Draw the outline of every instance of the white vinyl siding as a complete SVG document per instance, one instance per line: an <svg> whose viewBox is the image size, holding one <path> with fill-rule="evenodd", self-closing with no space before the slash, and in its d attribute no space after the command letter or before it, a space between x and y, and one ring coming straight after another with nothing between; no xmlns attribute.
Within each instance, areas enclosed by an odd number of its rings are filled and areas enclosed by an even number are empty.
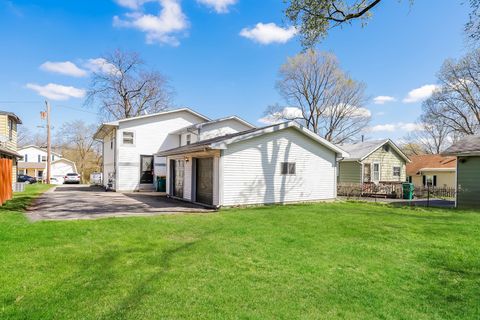
<svg viewBox="0 0 480 320"><path fill-rule="evenodd" d="M169 134L180 129L205 120L187 111L183 111L160 115L153 117L134 119L120 123L118 130L117 137L121 139L124 131L135 131L135 144L133 148L131 145L117 145L117 156L116 163L117 167L116 186L116 191L132 191L142 189L148 189L153 190L154 184L140 185L140 155L152 155L160 151L174 148L179 146L179 138L178 134Z"/></svg>
<svg viewBox="0 0 480 320"><path fill-rule="evenodd" d="M227 149L223 151L221 174L221 189L222 204L227 206L240 205L312 201L332 199L336 197L336 153L292 128L279 131L229 145ZM281 162L291 162L296 164L296 175L281 175Z"/></svg>

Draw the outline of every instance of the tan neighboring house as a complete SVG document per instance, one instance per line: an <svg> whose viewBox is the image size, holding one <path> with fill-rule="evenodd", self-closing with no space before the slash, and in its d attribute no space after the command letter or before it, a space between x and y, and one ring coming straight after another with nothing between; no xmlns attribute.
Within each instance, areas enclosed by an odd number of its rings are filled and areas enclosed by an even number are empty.
<svg viewBox="0 0 480 320"><path fill-rule="evenodd" d="M407 163L407 180L412 183L417 187L424 187L429 186L438 187L455 188L456 161L456 157L430 154L426 155L415 155L410 157L411 163Z"/></svg>
<svg viewBox="0 0 480 320"><path fill-rule="evenodd" d="M13 113L4 111L0 111L0 158L6 158L12 160L12 181L14 186L17 179L17 161L22 157L17 151L17 125L22 123L19 117Z"/></svg>
<svg viewBox="0 0 480 320"><path fill-rule="evenodd" d="M402 182L406 181L406 165L410 160L396 145L393 141L388 139L384 140L377 140L361 142L353 144L344 144L339 147L345 150L350 156L340 160L338 174L338 182L347 184L352 183L385 183Z"/></svg>

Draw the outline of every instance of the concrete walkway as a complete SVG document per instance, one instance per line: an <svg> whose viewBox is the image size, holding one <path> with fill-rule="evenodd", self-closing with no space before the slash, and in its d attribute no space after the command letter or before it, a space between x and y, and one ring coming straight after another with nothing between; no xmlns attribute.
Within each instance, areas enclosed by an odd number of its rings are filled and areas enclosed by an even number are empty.
<svg viewBox="0 0 480 320"><path fill-rule="evenodd" d="M202 213L213 212L213 210L185 202L170 199L159 193L149 192L123 193L109 192L105 192L102 188L84 185L62 185L54 188L45 193L36 200L27 210L26 215L32 220L62 220L91 219L111 217L142 216L165 214L192 213Z"/></svg>

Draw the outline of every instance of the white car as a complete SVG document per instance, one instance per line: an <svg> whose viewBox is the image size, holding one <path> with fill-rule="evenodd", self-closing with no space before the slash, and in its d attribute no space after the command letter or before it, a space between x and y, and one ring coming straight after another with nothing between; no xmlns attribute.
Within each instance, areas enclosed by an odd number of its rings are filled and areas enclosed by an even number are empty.
<svg viewBox="0 0 480 320"><path fill-rule="evenodd" d="M55 177L51 177L50 180L50 184L57 185L59 185L63 183L63 179L60 180L59 178Z"/></svg>
<svg viewBox="0 0 480 320"><path fill-rule="evenodd" d="M79 184L80 182L80 175L77 173L69 173L65 175L64 180L64 184L75 183L75 184Z"/></svg>

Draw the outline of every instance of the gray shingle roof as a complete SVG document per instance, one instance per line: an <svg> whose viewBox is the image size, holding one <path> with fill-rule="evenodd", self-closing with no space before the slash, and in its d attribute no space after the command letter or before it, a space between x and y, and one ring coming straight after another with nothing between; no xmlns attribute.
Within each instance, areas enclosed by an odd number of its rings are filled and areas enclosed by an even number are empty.
<svg viewBox="0 0 480 320"><path fill-rule="evenodd" d="M362 159L380 147L388 141L389 140L373 140L369 141L366 141L353 144L346 144L339 146L350 154L350 157L346 158L347 159Z"/></svg>
<svg viewBox="0 0 480 320"><path fill-rule="evenodd" d="M22 122L20 118L15 114L13 112L3 111L0 110L0 115L6 115L15 119L18 124L22 124Z"/></svg>
<svg viewBox="0 0 480 320"><path fill-rule="evenodd" d="M444 151L444 154L449 154L453 155L462 154L468 155L469 154L480 154L480 135L470 135L472 136L468 136L464 137Z"/></svg>

